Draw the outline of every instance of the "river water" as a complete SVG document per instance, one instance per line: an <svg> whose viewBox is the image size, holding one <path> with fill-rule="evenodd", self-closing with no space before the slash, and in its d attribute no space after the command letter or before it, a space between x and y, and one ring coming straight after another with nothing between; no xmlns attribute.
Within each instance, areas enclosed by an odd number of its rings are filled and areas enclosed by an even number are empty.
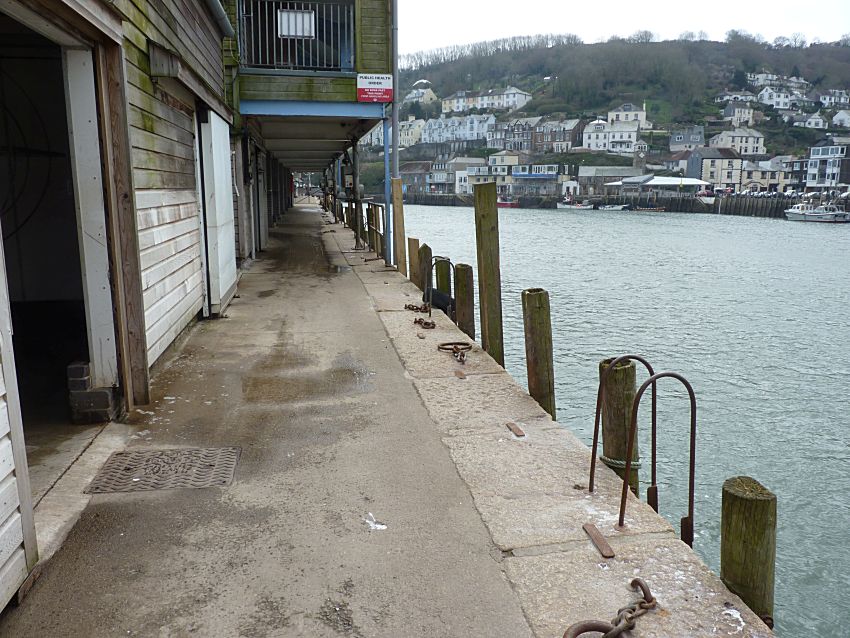
<svg viewBox="0 0 850 638"><path fill-rule="evenodd" d="M644 354L657 370L679 371L694 385L698 402L695 550L719 574L721 484L727 477L751 475L777 494L779 511L775 614L777 635L846 638L850 633L850 435L850 359L848 274L850 270L850 225L813 224L725 216L633 212L500 209L500 228L506 368L523 385L526 379L520 292L525 288L541 287L549 291L552 312L558 420L591 445L599 359L627 353ZM677 529L687 505L688 416L686 395L669 379L659 390L659 507ZM407 234L430 244L434 253L476 266L473 208L409 206L405 208ZM648 440L641 440L641 451L649 450ZM650 412L647 395L642 417ZM639 369L638 384L646 378Z"/></svg>

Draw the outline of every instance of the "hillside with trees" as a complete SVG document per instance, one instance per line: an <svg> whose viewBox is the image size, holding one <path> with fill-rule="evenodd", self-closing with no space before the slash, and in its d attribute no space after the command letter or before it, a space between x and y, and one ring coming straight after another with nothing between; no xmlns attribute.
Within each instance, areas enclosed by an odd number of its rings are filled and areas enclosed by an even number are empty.
<svg viewBox="0 0 850 638"><path fill-rule="evenodd" d="M704 34L684 33L677 40L658 42L650 32L642 31L628 38L613 38L603 43L583 43L579 37L571 34L520 37L439 49L405 56L402 61L401 85L404 89L420 79L428 79L438 95L445 96L462 89L483 90L513 85L532 93L535 99L522 110L529 115L562 113L572 116L589 116L623 102L647 103L648 117L660 124L698 122L718 112L711 98L726 88L746 88L746 72L766 70L777 74L803 76L817 89L850 87L850 34L833 43L809 43L799 34L776 38L772 43L742 31L729 31L725 42L708 41Z"/></svg>

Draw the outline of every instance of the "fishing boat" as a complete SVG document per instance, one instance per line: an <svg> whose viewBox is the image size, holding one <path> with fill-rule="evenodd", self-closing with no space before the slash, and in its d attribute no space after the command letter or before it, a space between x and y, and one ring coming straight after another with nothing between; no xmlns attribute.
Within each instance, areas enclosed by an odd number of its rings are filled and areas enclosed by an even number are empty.
<svg viewBox="0 0 850 638"><path fill-rule="evenodd" d="M502 208L519 208L519 202L512 197L508 195L499 196L497 200L497 207Z"/></svg>
<svg viewBox="0 0 850 638"><path fill-rule="evenodd" d="M609 204L607 205L600 205L598 210L615 211L632 210L631 205L627 204Z"/></svg>
<svg viewBox="0 0 850 638"><path fill-rule="evenodd" d="M822 222L831 223L843 223L850 222L850 213L843 210L832 204L823 204L816 206L810 203L801 203L793 205L791 208L785 210L786 218L792 221Z"/></svg>
<svg viewBox="0 0 850 638"><path fill-rule="evenodd" d="M600 206L589 201L579 202L571 200L566 200L557 202L557 209L576 210L596 210Z"/></svg>
<svg viewBox="0 0 850 638"><path fill-rule="evenodd" d="M643 212L666 212L666 208L662 206L658 207L642 207L638 206L632 210Z"/></svg>

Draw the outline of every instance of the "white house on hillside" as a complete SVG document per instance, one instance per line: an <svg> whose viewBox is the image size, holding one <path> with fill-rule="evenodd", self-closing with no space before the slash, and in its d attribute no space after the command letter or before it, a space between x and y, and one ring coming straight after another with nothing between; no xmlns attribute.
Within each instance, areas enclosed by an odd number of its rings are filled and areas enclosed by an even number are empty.
<svg viewBox="0 0 850 638"><path fill-rule="evenodd" d="M403 103L413 103L430 104L439 100L439 98L430 87L426 88L419 88L411 90L404 98Z"/></svg>
<svg viewBox="0 0 850 638"><path fill-rule="evenodd" d="M762 155L766 153L764 142L764 135L756 130L747 128L739 128L731 131L725 131L713 137L709 140L709 146L715 148L729 148L733 149L742 155Z"/></svg>
<svg viewBox="0 0 850 638"><path fill-rule="evenodd" d="M715 98L715 103L732 102L753 102L757 101L757 96L749 91L744 90L740 91L727 91L717 95Z"/></svg>
<svg viewBox="0 0 850 638"><path fill-rule="evenodd" d="M784 88L766 87L758 93L758 102L779 109L786 109L790 108L792 101L792 93Z"/></svg>
<svg viewBox="0 0 850 638"><path fill-rule="evenodd" d="M634 150L634 144L638 139L640 128L639 120L625 121L616 121L612 124L601 119L597 119L586 126L583 133L583 147L594 151L602 151L616 153L631 154Z"/></svg>
<svg viewBox="0 0 850 638"><path fill-rule="evenodd" d="M830 89L819 94L818 99L823 106L827 108L835 108L850 105L850 94L847 90L835 89Z"/></svg>
<svg viewBox="0 0 850 638"><path fill-rule="evenodd" d="M531 94L510 85L506 88L479 92L467 91L459 91L442 100L442 113L459 113L474 109L506 110L511 111L524 107L532 98Z"/></svg>
<svg viewBox="0 0 850 638"><path fill-rule="evenodd" d="M841 110L832 118L832 122L834 126L846 127L850 127L850 111L846 110Z"/></svg>
<svg viewBox="0 0 850 638"><path fill-rule="evenodd" d="M647 122L646 111L645 104L642 108L630 103L625 103L620 106L608 112L608 123L613 124L620 122L631 122L638 121L640 129L645 129L652 128L652 124Z"/></svg>
<svg viewBox="0 0 850 638"><path fill-rule="evenodd" d="M724 120L731 122L734 127L751 126L754 124L754 109L745 103L741 103L729 102L722 112Z"/></svg>
<svg viewBox="0 0 850 638"><path fill-rule="evenodd" d="M803 114L794 118L793 126L815 129L826 129L828 126L827 121L819 112L814 114Z"/></svg>

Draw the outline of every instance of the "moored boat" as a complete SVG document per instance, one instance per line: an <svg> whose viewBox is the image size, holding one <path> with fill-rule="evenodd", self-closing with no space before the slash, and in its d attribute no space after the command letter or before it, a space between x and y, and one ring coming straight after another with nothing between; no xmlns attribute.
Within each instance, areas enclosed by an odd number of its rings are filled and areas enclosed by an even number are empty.
<svg viewBox="0 0 850 638"><path fill-rule="evenodd" d="M594 210L599 208L598 204L595 204L589 201L579 202L567 200L557 202L557 209L576 210Z"/></svg>
<svg viewBox="0 0 850 638"><path fill-rule="evenodd" d="M816 206L810 203L799 203L784 211L788 220L797 221L835 223L843 223L850 222L850 213L843 210L832 204L824 204Z"/></svg>
<svg viewBox="0 0 850 638"><path fill-rule="evenodd" d="M504 196L499 196L497 200L497 207L502 208L519 208L519 202L512 197L506 195Z"/></svg>

